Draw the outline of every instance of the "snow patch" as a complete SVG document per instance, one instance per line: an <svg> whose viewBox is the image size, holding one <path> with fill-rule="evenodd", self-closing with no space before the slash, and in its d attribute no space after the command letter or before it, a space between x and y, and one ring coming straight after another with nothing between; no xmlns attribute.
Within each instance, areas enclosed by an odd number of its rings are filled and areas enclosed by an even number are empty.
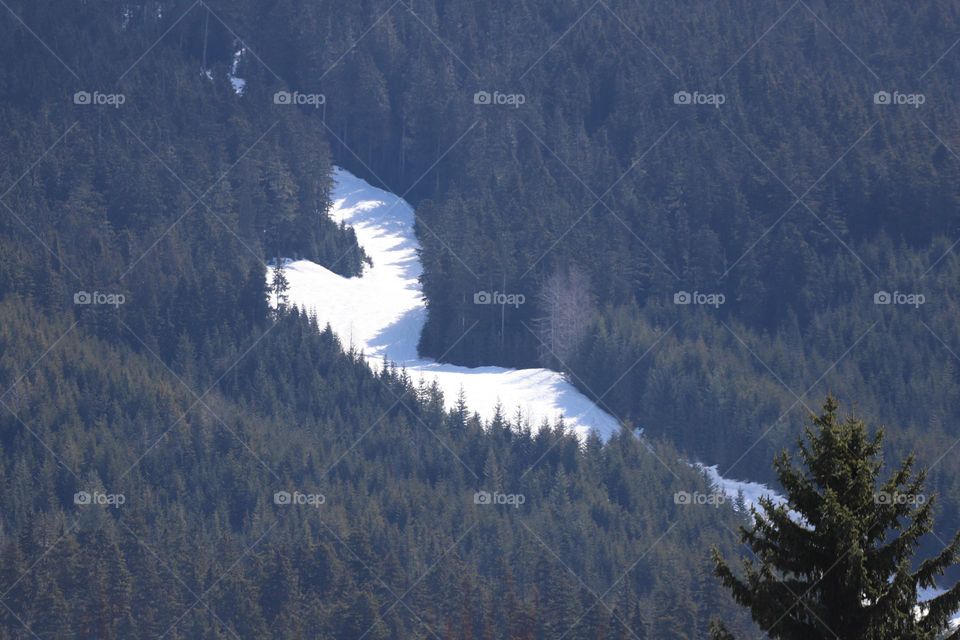
<svg viewBox="0 0 960 640"><path fill-rule="evenodd" d="M436 381L450 409L463 389L468 407L489 422L499 404L509 419L519 410L535 430L545 420L554 421L560 416L581 438L594 429L604 440L620 429L618 421L595 405L557 372L539 368L518 370L492 366L472 368L446 364L418 356L417 345L427 316L419 280L422 271L415 234L413 208L398 196L374 187L341 168L334 169L331 217L352 227L359 243L371 258L374 266L366 269L361 277L345 278L311 261L281 259L289 284L288 301L315 315L321 325L328 323L346 346L362 351L373 369L378 369L385 358L405 368L413 380ZM716 465L694 464L718 491L723 492L734 505L741 494L746 506L759 508L760 497L767 496L777 505L787 502L785 497L761 483L722 478ZM943 593L941 589L923 589L918 600L922 602ZM271 281L275 265L268 265L267 282ZM960 626L960 615L951 621L952 627ZM804 523L800 515L790 511L796 522ZM231 73L237 71L237 55Z"/></svg>
<svg viewBox="0 0 960 640"><path fill-rule="evenodd" d="M426 310L419 281L422 269L418 254L419 244L414 233L414 212L410 205L397 196L372 186L341 168L334 171L332 218L352 226L358 242L372 259L373 267L367 268L361 277L345 278L313 262L300 260L287 263L286 276L290 285L288 293L290 302L316 315L321 326L328 322L345 346L362 350L373 368L378 368L384 357L405 368L414 381L436 382L443 393L448 408L453 406L462 387L468 406L485 420L492 419L499 404L508 419L519 413L537 430L544 420L553 422L562 416L566 425L582 437L594 429L604 440L620 429L618 421L593 403L557 372L540 368L518 370L492 366L473 368L441 363L419 356L417 346L426 318ZM268 268L268 283L274 269Z"/></svg>
<svg viewBox="0 0 960 640"><path fill-rule="evenodd" d="M723 477L719 474L718 465L709 466L696 462L693 466L704 472L713 487L723 493L735 506L738 496L742 495L747 512L752 507L760 511L760 497L768 497L773 501L774 505L778 506L786 502L785 498L765 485L760 483L728 479Z"/></svg>
<svg viewBox="0 0 960 640"><path fill-rule="evenodd" d="M246 80L237 75L239 67L246 49L241 43L234 53L230 71L229 70L228 76L234 91L238 96L242 96L246 86Z"/></svg>
<svg viewBox="0 0 960 640"><path fill-rule="evenodd" d="M920 587L918 590L918 603L924 603L937 597L947 592L947 590L937 587ZM956 615L949 620L950 629L953 630L960 627L960 611ZM925 616L928 612L928 607L918 606L916 612L918 617Z"/></svg>

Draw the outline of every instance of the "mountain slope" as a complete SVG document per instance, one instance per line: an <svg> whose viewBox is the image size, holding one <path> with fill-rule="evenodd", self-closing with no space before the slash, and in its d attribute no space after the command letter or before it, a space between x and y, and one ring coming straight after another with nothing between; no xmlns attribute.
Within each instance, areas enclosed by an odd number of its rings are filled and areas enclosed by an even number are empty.
<svg viewBox="0 0 960 640"><path fill-rule="evenodd" d="M344 344L363 352L375 367L385 358L405 369L415 382L422 378L428 384L435 382L444 395L447 407L453 409L463 389L466 405L486 422L493 419L499 405L504 415L515 416L517 410L535 429L562 416L565 424L582 436L595 429L604 440L620 429L617 420L599 408L557 372L539 368L517 370L501 367L466 367L440 363L418 355L417 347L427 314L418 279L422 272L419 255L420 247L414 232L415 215L411 206L393 194L374 187L342 169L335 170L330 216L337 222L349 225L372 264L360 277L346 278L305 259L286 263L285 274L290 283L289 300L316 317L321 326L328 323ZM267 276L268 283L273 277L272 267Z"/></svg>

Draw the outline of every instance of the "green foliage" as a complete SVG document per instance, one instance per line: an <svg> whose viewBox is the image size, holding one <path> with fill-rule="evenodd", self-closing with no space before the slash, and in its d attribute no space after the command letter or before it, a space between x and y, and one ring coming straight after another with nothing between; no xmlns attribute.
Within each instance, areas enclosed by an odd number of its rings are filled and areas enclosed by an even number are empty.
<svg viewBox="0 0 960 640"><path fill-rule="evenodd" d="M784 9L740 0L728 7L565 2L385 1L133 0L126 2L11 1L0 23L0 186L0 301L0 483L0 590L0 637L79 637L338 637L368 622L383 637L541 638L583 615L569 638L702 637L713 614L745 634L744 617L717 599L702 552L735 515L676 509L668 496L703 481L675 460L686 454L742 466L736 473L762 475L770 452L785 441L798 419L781 415L796 399L769 371L800 392L828 371L833 387L904 426L888 440L893 448L916 447L920 461L936 459L960 437L955 366L942 347L959 343L955 289L960 261L946 254L957 224L960 166L923 124L949 138L958 56L940 57L956 38L956 12L937 1L920 6L796 5L759 47L750 47ZM555 364L626 423L679 444L647 446L630 435L584 446L558 428L537 432L500 416L485 431L466 406L445 413L435 388L417 387L391 366L376 374L298 311L269 313L263 261L271 257L310 258L345 276L359 275L366 260L351 231L329 219L330 167L335 162L410 199L417 208L429 318L421 350L468 364L527 365L547 359L535 337L552 275L583 271L591 323ZM835 34L887 76L912 78L938 60L924 81L930 99L921 120L873 110L874 82ZM880 316L870 300L874 288L909 290L921 279L930 302L924 326L900 311ZM466 468L493 484L524 491L528 506L520 512L476 511L469 496L483 486ZM749 51L718 84L728 99L722 110L683 110L670 102L676 90L710 87L741 51ZM948 455L930 479L944 497L944 522L959 524L960 461ZM330 501L318 512L273 507L272 493L288 487L321 488ZM715 288L728 294L724 308L689 313L670 304L674 291ZM124 492L131 500L117 510L79 509L71 496L85 487ZM118 91L128 98L120 109L73 105L79 90ZM473 104L478 89L525 93L520 110ZM476 291L522 292L528 302L514 309L472 304ZM128 302L117 309L71 303L77 291L122 292ZM322 110L273 104L278 90L325 94ZM226 75L240 49L244 95L234 93ZM757 157L804 197L814 215L794 199ZM636 561L674 520L674 532ZM878 118L880 122L850 154L848 147Z"/></svg>
<svg viewBox="0 0 960 640"><path fill-rule="evenodd" d="M302 91L324 91L328 103L312 115L331 131L331 156L355 173L405 196L416 206L428 319L420 352L466 365L532 366L547 361L625 422L675 442L688 456L717 463L737 476L772 480L768 461L802 427L805 393L829 389L856 400L864 416L901 425L886 441L890 450L915 449L921 462L932 463L960 437L960 388L957 371L960 260L953 251L960 208L960 163L951 152L960 56L946 54L960 29L952 3L940 0L909 7L900 3L804 3L792 6L737 0L721 5L544 2L420 1L392 7L390 2L236 3L238 20L262 36L253 45L271 68ZM534 334L553 313L545 305L554 275L573 270L584 272L590 291L564 299L596 301L597 311L578 348L548 355ZM960 456L947 456L929 480L943 498L943 521L960 529ZM920 111L873 104L878 78L888 90L921 91L928 99ZM673 94L682 90L719 91L727 97L721 109L674 105ZM724 293L727 302L718 309L673 305L673 294L679 290ZM927 303L919 309L872 304L877 290L925 293ZM474 104L478 90L524 94L520 108ZM520 307L472 304L477 291L525 294Z"/></svg>
<svg viewBox="0 0 960 640"><path fill-rule="evenodd" d="M623 434L602 447L594 440L581 449L575 436L555 428L533 434L530 425L503 420L497 429L434 407L442 401L435 389L417 387L397 368L373 373L357 354L345 354L336 338L293 309L239 342L223 341L217 361L198 360L189 383L144 349L134 350L122 339L92 335L86 317L41 360L40 354L70 327L70 318L48 319L28 298L0 302L3 388L10 388L0 420L0 511L0 578L10 610L0 614L0 638L29 636L23 626L58 637L156 637L172 627L171 636L354 637L367 628L383 637L417 637L431 628L442 637L508 637L597 637L641 637L692 638L717 614L745 631L746 619L720 600L719 586L710 580L707 551L714 540L732 554L733 511L674 505L673 493L707 485L697 472L678 462L676 449ZM285 490L324 494L320 507L274 504L274 493ZM119 507L74 504L74 493L93 490L126 496ZM525 495L520 507L475 504L478 489ZM701 602L690 596L703 588L713 595ZM28 372L19 364L40 361Z"/></svg>
<svg viewBox="0 0 960 640"><path fill-rule="evenodd" d="M367 637L530 638L570 623L570 637L633 637L663 598L704 581L706 548L736 521L733 513L705 514L673 505L672 492L704 484L702 477L676 461L680 454L664 443L651 452L631 435L585 449L560 427L539 432L505 418L486 429L465 405L447 413L436 387L415 385L392 364L377 372L297 309L269 312L264 261L275 256L312 258L345 275L357 275L365 259L351 231L326 218L331 156L318 115L271 104L278 80L247 58L240 73L249 81L244 96L234 95L223 74L237 43L201 5L166 1L159 18L152 4L117 3L11 3L11 7L70 65L85 71L83 87L63 89L67 71L13 19L3 21L0 117L9 132L0 161L4 189L41 158L4 199L19 217L0 215L0 486L0 637L115 638L346 637L371 629ZM261 40L317 52L310 12L288 13L280 4L271 19L248 20L253 4L210 5L233 29L257 35L249 44L262 55ZM110 84L150 48L119 87L130 99L116 113L71 105L72 91ZM523 492L523 509L477 506L473 494L484 489ZM325 495L320 508L274 504L274 493L293 490ZM119 307L73 304L79 291L125 294ZM79 492L124 495L119 507L74 504ZM717 611L687 600L685 616L703 628ZM748 621L729 605L719 611L742 629ZM369 15L351 8L342 17L360 23ZM374 84L382 77L370 66L360 77ZM671 523L682 536L659 539ZM682 569L668 585L657 576ZM214 80L196 71L204 62Z"/></svg>
<svg viewBox="0 0 960 640"><path fill-rule="evenodd" d="M714 552L717 574L739 604L749 609L755 622L774 639L937 640L948 630L948 620L960 605L960 583L917 609L919 589L937 587L936 579L960 560L960 532L934 556L918 563L913 559L922 537L933 532L933 498L923 495L926 472L913 473L914 458L908 455L886 480L882 480L882 430L870 437L863 421L850 417L843 421L837 416L838 403L828 396L821 416L815 416L799 445L802 466L795 466L785 451L774 464L788 500L776 505L769 498L761 499L761 510L752 510L752 527L741 529L741 538L757 559L744 559L744 577L738 577L718 552ZM728 639L732 636L720 625L714 628L714 638ZM960 637L960 630L949 637Z"/></svg>

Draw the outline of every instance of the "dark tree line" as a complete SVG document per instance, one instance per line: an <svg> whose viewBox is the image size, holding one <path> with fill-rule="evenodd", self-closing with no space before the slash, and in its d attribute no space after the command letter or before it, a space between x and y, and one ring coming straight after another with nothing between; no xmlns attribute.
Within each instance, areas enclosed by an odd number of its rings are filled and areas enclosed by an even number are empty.
<svg viewBox="0 0 960 640"><path fill-rule="evenodd" d="M648 446L627 433L604 446L593 438L584 447L560 425L531 433L531 425L499 419L485 426L464 407L447 413L437 390L413 384L401 369L372 374L359 355L344 353L335 337L292 310L238 342L224 341L219 359L165 364L143 350L135 351L113 336L96 337L87 317L7 395L0 425L0 481L7 488L0 497L0 582L5 592L0 636L78 638L187 637L356 638L369 629L368 637L532 638L680 638L704 637L712 616L720 615L746 634L750 630L710 577L709 547L715 540L732 553L737 516L728 509L675 504L676 491L710 490L695 471L678 462L665 469L660 460L677 460L679 453L667 444ZM69 319L46 320L31 307L29 298L10 297L1 304L4 389L17 380L26 362L69 327ZM273 502L278 490L324 495L319 507ZM523 505L476 504L477 490L524 495ZM76 505L75 493L123 494L120 506ZM193 395L213 386L200 404ZM225 368L240 360L217 384Z"/></svg>
<svg viewBox="0 0 960 640"><path fill-rule="evenodd" d="M673 493L707 486L677 459L700 456L762 478L772 453L795 433L804 406L795 400L817 379L900 427L887 442L931 462L947 527L959 523L956 457L939 458L958 438L955 365L957 260L946 251L955 239L959 164L947 148L955 136L956 54L916 80L953 42L958 9L947 3L877 7L807 3L835 34L799 4L722 79L716 80L788 7L740 1L725 7L610 3L592 8L554 48L549 47L591 7L571 2L209 2L155 0L127 2L13 2L0 22L0 183L7 208L0 208L0 390L1 495L1 636L77 637L203 637L434 637L516 638L580 637L698 638L717 615L740 637L752 629L718 590L706 551L737 524L729 509L679 508ZM399 370L376 374L298 312L271 314L266 303L264 262L277 257L308 257L346 276L360 274L365 256L350 232L327 217L332 162L408 197L417 207L429 322L420 346L425 354L443 354L475 320L480 323L448 356L464 364L549 365L563 370L627 424L659 439L652 451L630 434L581 447L559 427L540 431L499 418L484 428L465 408L446 413L436 391L415 387ZM922 111L874 106L871 96L886 85L929 97ZM472 492L489 488L526 495L522 509L477 509ZM327 496L320 510L274 506L273 493L298 488ZM725 94L722 109L674 106L671 96L682 89ZM925 292L922 309L872 305L877 290ZM724 292L727 302L716 309L672 304L677 291ZM118 509L73 504L77 491L122 492L128 502ZM478 90L525 94L522 108L474 103ZM120 108L73 104L77 91L124 94ZM275 104L276 91L323 93L323 107ZM479 291L525 294L518 307L473 304ZM121 307L73 304L79 292L125 294ZM241 49L237 74L248 82L239 97L226 77ZM778 222L795 199L763 163L805 199Z"/></svg>
<svg viewBox="0 0 960 640"><path fill-rule="evenodd" d="M226 77L236 45L232 34L199 6L179 22L187 3L11 3L11 8L82 78L78 82L12 15L0 21L3 146L0 162L5 207L0 215L0 505L0 638L264 637L545 638L699 637L717 613L747 633L747 619L719 597L707 549L738 522L734 512L677 505L675 492L710 489L667 442L648 447L628 433L605 446L593 438L584 447L559 424L538 429L500 417L485 426L463 406L447 412L437 389L417 386L393 366L374 374L357 353L346 353L332 333L294 310L270 311L264 264L275 257L309 257L345 275L359 274L364 258L351 233L327 218L331 153L317 114L273 103L273 92L298 88L272 77L244 56L237 70L248 86L238 97ZM259 40L277 25L249 23L239 5L210 7L228 24ZM121 92L127 100L119 109L73 103L75 91ZM524 495L522 507L477 504L478 490ZM282 491L325 496L319 507L274 502ZM119 83L117 79L147 49L151 51ZM274 39L295 44L294 31Z"/></svg>
<svg viewBox="0 0 960 640"><path fill-rule="evenodd" d="M829 389L858 401L866 416L898 424L887 446L917 449L920 460L938 464L931 480L943 496L947 521L957 526L957 457L937 458L958 439L956 285L960 263L950 248L957 239L960 173L956 78L960 61L952 47L960 18L955 4L791 3L734 2L699 6L615 2L590 8L590 3L420 1L390 7L390 2L263 4L236 18L296 37L259 39L263 60L276 62L293 85L328 96L323 118L336 162L409 198L416 205L429 319L420 344L422 353L469 365L549 366L572 372L571 380L632 426L673 439L688 455L719 463L734 475L772 479L768 459L798 432L810 398ZM588 290L564 303L588 311L570 318L577 344L549 354L538 328L553 315L557 280L570 272L584 273ZM722 93L722 107L674 104L675 92ZM680 291L723 294L719 307L673 304ZM923 293L925 305L875 305L875 293ZM522 106L474 103L477 91L524 94ZM523 293L520 306L474 304L474 293ZM875 103L882 92L924 95L920 107Z"/></svg>

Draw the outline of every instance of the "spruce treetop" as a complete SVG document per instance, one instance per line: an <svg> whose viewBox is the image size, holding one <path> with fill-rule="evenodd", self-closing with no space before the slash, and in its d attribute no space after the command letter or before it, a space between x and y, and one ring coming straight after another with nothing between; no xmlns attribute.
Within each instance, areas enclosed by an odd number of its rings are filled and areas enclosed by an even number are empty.
<svg viewBox="0 0 960 640"><path fill-rule="evenodd" d="M753 552L754 558L743 560L743 577L737 575L715 549L716 574L738 603L749 609L755 622L773 638L788 640L886 640L960 638L960 631L948 635L949 618L960 606L960 584L918 608L918 590L936 587L936 578L958 561L960 533L936 555L917 564L913 561L922 537L932 531L934 498L923 493L926 471L914 471L914 456L907 456L887 479L883 480L882 428L871 436L865 423L855 417L839 418L837 400L830 395L824 403L822 415L814 416L799 442L799 465L785 451L776 457L774 467L788 499L779 506L767 498L760 499L760 510L751 507L751 528L741 527L741 540ZM730 640L734 637L718 622L712 630L715 640Z"/></svg>

